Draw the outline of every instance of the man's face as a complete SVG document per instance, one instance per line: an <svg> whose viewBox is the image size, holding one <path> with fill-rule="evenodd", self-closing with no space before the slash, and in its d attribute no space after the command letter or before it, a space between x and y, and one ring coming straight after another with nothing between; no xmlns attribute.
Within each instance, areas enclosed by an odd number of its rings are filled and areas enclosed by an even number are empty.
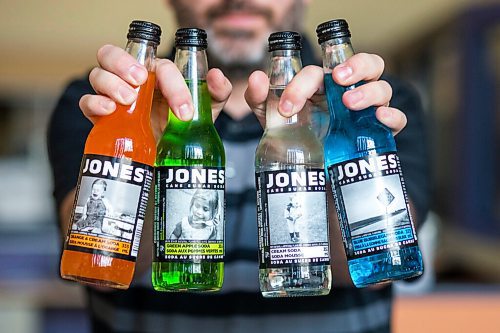
<svg viewBox="0 0 500 333"><path fill-rule="evenodd" d="M300 30L303 14L304 0L200 0L196 1L190 0L170 0L172 6L175 10L179 27L198 27L206 30L209 38L209 52L212 59L216 61L217 65L234 67L239 66L251 68L261 64L266 55L267 38L271 32L285 30Z"/></svg>

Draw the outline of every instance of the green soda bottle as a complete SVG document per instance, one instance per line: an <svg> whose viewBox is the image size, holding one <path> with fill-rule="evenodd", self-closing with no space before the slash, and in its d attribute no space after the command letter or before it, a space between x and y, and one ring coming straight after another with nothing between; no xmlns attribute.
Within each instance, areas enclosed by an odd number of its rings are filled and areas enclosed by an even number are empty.
<svg viewBox="0 0 500 333"><path fill-rule="evenodd" d="M157 148L157 156L155 164L155 205L152 276L152 281L155 291L217 291L222 287L223 278L225 206L224 202L225 176L224 172L225 154L222 142L213 124L211 109L211 101L206 80L208 68L206 53L207 43L207 36L204 30L192 28L183 28L176 31L175 44L176 49L175 63L183 75L192 95L195 112L192 120L185 122L180 120L169 110L167 125Z"/></svg>

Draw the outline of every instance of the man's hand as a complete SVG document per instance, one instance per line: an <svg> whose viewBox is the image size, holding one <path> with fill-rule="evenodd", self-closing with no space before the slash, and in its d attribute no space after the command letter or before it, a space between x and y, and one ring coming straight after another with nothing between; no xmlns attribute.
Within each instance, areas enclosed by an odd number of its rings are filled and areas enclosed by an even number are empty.
<svg viewBox="0 0 500 333"><path fill-rule="evenodd" d="M344 93L341 101L351 110L362 110L370 106L376 106L376 118L385 125L392 129L394 136L406 126L406 117L402 111L388 106L392 95L392 88L387 82L379 79L384 70L384 62L378 55L359 53L350 58L346 62L335 67L332 72L332 76L335 82L344 86L349 86L364 80L367 83ZM324 74L322 68L310 65L303 68L292 80L283 92L279 104L279 111L284 117L289 117L299 112L308 100L315 104L320 104L325 101L323 81ZM265 125L265 103L269 87L269 79L263 71L256 71L249 76L248 88L245 94L247 102L263 126Z"/></svg>
<svg viewBox="0 0 500 333"><path fill-rule="evenodd" d="M81 97L79 106L87 118L94 122L98 117L108 115L116 109L117 104L130 105L135 102L137 95L136 87L145 83L148 73L145 67L140 64L129 54L119 47L106 44L97 51L97 60L99 65L92 70L89 75L90 82L97 94L88 94ZM156 59L156 85L161 94L156 93L151 117L155 138L159 138L166 124L167 115L169 107L179 119L186 121L192 119L194 110L191 95L181 74L173 62L165 59ZM231 92L232 87L229 81L219 69L212 69L208 72L207 79L208 88L212 98L212 113L214 119L219 115Z"/></svg>

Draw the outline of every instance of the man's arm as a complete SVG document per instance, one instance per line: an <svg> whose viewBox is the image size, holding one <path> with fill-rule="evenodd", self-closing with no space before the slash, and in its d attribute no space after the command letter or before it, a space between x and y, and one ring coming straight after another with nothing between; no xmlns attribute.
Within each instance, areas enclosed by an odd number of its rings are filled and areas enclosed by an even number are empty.
<svg viewBox="0 0 500 333"><path fill-rule="evenodd" d="M62 236L65 236L69 227L71 215L72 213L74 201L75 199L76 189L72 189L66 196L62 201L59 208L58 212L58 216L60 231ZM83 215L85 218L86 212L86 208L85 206Z"/></svg>
<svg viewBox="0 0 500 333"><path fill-rule="evenodd" d="M386 77L393 89L393 97L391 100L391 105L405 111L408 123L404 130L395 137L403 175L410 202L410 210L416 227L420 227L428 212L431 188L430 153L427 126L428 122L422 104L421 99L415 88L408 83L392 77Z"/></svg>
<svg viewBox="0 0 500 333"><path fill-rule="evenodd" d="M56 205L58 220L62 236L66 233L71 215L75 196L75 188L77 181L80 168L81 159L87 135L91 129L92 125L82 114L78 106L78 102L81 96L85 94L93 91L88 80L80 80L71 82L60 98L54 110L50 119L47 135L48 154L53 178L53 193Z"/></svg>

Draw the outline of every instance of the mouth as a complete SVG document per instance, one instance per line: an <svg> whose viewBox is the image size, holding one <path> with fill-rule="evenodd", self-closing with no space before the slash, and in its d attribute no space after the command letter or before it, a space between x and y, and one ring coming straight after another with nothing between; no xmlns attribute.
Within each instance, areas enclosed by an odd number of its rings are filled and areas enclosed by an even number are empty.
<svg viewBox="0 0 500 333"><path fill-rule="evenodd" d="M249 30L256 26L261 24L266 23L266 17L261 14L256 13L240 12L229 12L218 17L217 24L221 26L229 26L236 29L240 29Z"/></svg>
<svg viewBox="0 0 500 333"><path fill-rule="evenodd" d="M213 8L207 13L209 20L213 22L215 26L218 26L223 29L250 30L254 29L257 26L270 24L273 18L272 12L265 7L263 8L256 6L249 2L240 2L236 3L230 2Z"/></svg>
<svg viewBox="0 0 500 333"><path fill-rule="evenodd" d="M191 222L194 224L198 225L202 225L206 224L206 221L201 219L193 219Z"/></svg>

